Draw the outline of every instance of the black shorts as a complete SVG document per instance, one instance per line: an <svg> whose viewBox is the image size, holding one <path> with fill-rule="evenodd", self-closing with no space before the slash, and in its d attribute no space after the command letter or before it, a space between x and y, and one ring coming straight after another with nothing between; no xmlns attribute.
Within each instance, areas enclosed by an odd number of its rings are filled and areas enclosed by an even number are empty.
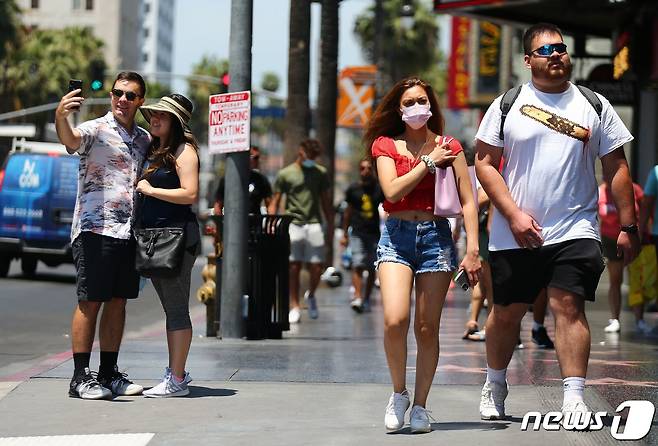
<svg viewBox="0 0 658 446"><path fill-rule="evenodd" d="M76 281L78 301L87 301L104 302L116 298L132 299L138 297L140 278L135 268L135 258L136 242L133 238L126 240L101 235L84 230L74 241L72 245L72 251L77 273Z"/></svg>
<svg viewBox="0 0 658 446"><path fill-rule="evenodd" d="M505 306L514 303L533 303L541 290L547 287L555 287L581 296L590 301L595 301L595 293L601 274L605 267L600 243L593 239L577 239L533 249L517 249L497 251L489 251L493 285L494 303Z"/></svg>
<svg viewBox="0 0 658 446"><path fill-rule="evenodd" d="M623 256L618 255L617 248L617 240L608 237L602 236L602 240L601 240L603 255L607 259L612 261L623 260Z"/></svg>

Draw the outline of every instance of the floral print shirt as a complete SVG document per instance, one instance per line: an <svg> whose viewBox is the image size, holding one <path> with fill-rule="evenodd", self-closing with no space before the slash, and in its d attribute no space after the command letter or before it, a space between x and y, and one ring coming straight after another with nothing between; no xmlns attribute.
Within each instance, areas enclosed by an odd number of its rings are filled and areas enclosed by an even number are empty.
<svg viewBox="0 0 658 446"><path fill-rule="evenodd" d="M149 133L136 125L131 133L117 123L112 113L108 112L105 116L81 124L77 129L81 135L81 144L78 152L80 159L78 178L78 190L71 231L71 238L73 242L81 232L86 231L119 239L129 239L132 235L132 225L136 183L141 174L148 147L151 139Z"/></svg>

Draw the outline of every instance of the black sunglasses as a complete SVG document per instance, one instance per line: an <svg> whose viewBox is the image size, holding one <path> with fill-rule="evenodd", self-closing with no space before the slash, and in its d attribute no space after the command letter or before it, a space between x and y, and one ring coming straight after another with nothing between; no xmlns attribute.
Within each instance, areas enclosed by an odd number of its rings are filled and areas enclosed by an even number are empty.
<svg viewBox="0 0 658 446"><path fill-rule="evenodd" d="M133 101L138 97L142 97L131 91L124 91L120 89L115 88L111 90L112 95L116 98L119 99L123 96L125 95L127 101Z"/></svg>
<svg viewBox="0 0 658 446"><path fill-rule="evenodd" d="M402 105L405 107L409 107L415 105L413 104L417 103L420 105L424 105L428 103L428 101L429 101L427 97L420 97L416 98L409 98L402 101Z"/></svg>
<svg viewBox="0 0 658 446"><path fill-rule="evenodd" d="M556 52L560 55L564 55L567 51L567 45L563 43L556 43L552 44L546 44L539 47L530 53L536 53L536 55L543 57L549 57L554 53L552 52Z"/></svg>

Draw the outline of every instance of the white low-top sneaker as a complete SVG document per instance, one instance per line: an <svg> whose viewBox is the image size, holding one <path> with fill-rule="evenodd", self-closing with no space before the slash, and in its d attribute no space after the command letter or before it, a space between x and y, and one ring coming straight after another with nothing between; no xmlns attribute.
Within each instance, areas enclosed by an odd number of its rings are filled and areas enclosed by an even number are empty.
<svg viewBox="0 0 658 446"><path fill-rule="evenodd" d="M189 372L185 371L184 374L184 383L187 384L188 384L193 381L192 377L190 376ZM165 371L165 376L170 373L172 373L170 368L166 366Z"/></svg>
<svg viewBox="0 0 658 446"><path fill-rule="evenodd" d="M409 394L407 390L400 393L393 393L389 399L385 415L385 425L387 430L397 430L403 427L405 414L410 404Z"/></svg>
<svg viewBox="0 0 658 446"><path fill-rule="evenodd" d="M69 396L78 398L94 400L99 399L108 399L112 397L112 391L104 387L97 381L96 374L91 372L89 368L85 368L84 373L78 376L74 376L70 383Z"/></svg>
<svg viewBox="0 0 658 446"><path fill-rule="evenodd" d="M363 311L363 299L361 298L354 298L350 303L351 308L357 313L362 313Z"/></svg>
<svg viewBox="0 0 658 446"><path fill-rule="evenodd" d="M481 399L479 409L482 420L500 420L505 419L505 407L504 403L507 396L509 388L506 381L504 385L494 382L486 381L481 392Z"/></svg>
<svg viewBox="0 0 658 446"><path fill-rule="evenodd" d="M414 405L411 410L410 415L410 425L412 433L427 433L432 431L431 426L430 417L431 419L430 411L425 408L418 405Z"/></svg>
<svg viewBox="0 0 658 446"><path fill-rule="evenodd" d="M604 332L609 333L618 333L620 330L620 324L618 319L609 319L609 321L608 325L604 328Z"/></svg>
<svg viewBox="0 0 658 446"><path fill-rule="evenodd" d="M162 382L150 389L144 391L142 395L152 398L164 398L185 396L189 394L189 390L187 385L184 380L179 383L168 369L166 369L164 378Z"/></svg>
<svg viewBox="0 0 658 446"><path fill-rule="evenodd" d="M301 318L301 311L299 308L295 307L296 308L292 308L289 312L289 323L292 324L296 324L300 322Z"/></svg>
<svg viewBox="0 0 658 446"><path fill-rule="evenodd" d="M583 401L568 401L563 404L561 411L563 415L562 424L565 430L574 430L577 425L579 430L587 429L591 421L591 414L589 414L589 409Z"/></svg>

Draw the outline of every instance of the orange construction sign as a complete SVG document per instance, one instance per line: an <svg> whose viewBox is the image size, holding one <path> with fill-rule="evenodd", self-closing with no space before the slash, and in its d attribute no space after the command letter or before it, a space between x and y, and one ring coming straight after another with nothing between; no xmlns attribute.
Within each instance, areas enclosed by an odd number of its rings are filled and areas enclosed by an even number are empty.
<svg viewBox="0 0 658 446"><path fill-rule="evenodd" d="M348 67L342 70L339 77L339 95L337 105L337 126L353 128L363 128L372 113L372 108L375 95L375 89L376 65L369 65L367 66L358 66Z"/></svg>

